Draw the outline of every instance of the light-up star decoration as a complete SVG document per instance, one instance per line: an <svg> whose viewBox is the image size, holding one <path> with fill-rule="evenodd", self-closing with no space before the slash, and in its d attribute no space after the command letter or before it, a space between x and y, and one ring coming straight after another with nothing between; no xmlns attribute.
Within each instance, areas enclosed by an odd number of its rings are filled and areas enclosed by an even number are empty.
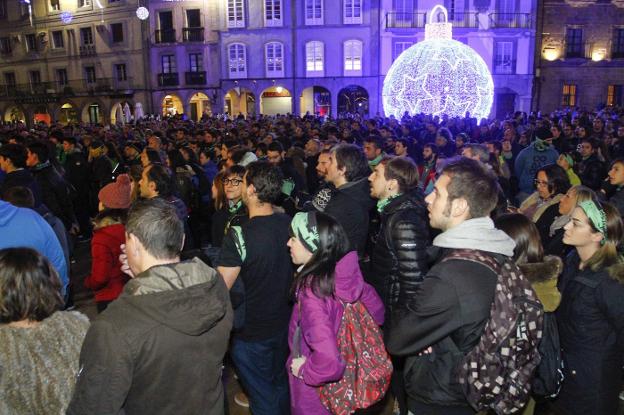
<svg viewBox="0 0 624 415"><path fill-rule="evenodd" d="M407 112L411 115L422 113L435 115L464 116L468 112L478 119L488 117L493 101L493 80L486 64L476 51L464 44L452 39L452 23L448 23L447 10L438 4L431 12L429 21L425 26L425 39L406 50L395 60L385 78L382 95L385 113L399 119ZM433 18L440 13L444 15L444 22L432 22Z"/></svg>

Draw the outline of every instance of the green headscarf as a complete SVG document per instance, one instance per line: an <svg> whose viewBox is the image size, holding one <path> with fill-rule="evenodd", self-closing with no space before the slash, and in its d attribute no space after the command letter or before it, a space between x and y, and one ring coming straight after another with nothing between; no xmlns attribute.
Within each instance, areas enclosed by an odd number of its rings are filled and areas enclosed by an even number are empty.
<svg viewBox="0 0 624 415"><path fill-rule="evenodd" d="M607 235L606 214L602 207L592 200L588 200L577 204L585 213L588 217L591 222L594 226L603 236L603 238L600 242L603 246L606 241Z"/></svg>
<svg viewBox="0 0 624 415"><path fill-rule="evenodd" d="M310 212L298 212L293 218L291 224L291 228L295 237L297 237L308 250L313 253L317 250L320 239L317 229L316 213L312 211Z"/></svg>

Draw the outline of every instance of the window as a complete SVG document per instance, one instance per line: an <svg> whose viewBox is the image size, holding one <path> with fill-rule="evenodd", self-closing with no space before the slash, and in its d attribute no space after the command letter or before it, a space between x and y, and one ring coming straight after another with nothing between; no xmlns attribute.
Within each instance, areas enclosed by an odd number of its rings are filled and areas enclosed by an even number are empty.
<svg viewBox="0 0 624 415"><path fill-rule="evenodd" d="M189 71L192 72L201 72L203 69L202 54L198 53L191 53L193 54L189 54Z"/></svg>
<svg viewBox="0 0 624 415"><path fill-rule="evenodd" d="M19 2L20 10L20 15L21 17L25 17L29 15L30 11L31 5L26 3L27 2Z"/></svg>
<svg viewBox="0 0 624 415"><path fill-rule="evenodd" d="M227 5L228 5L227 12L227 28L241 28L245 26L244 5L243 0L228 0Z"/></svg>
<svg viewBox="0 0 624 415"><path fill-rule="evenodd" d="M91 27L80 28L81 42L82 46L93 45L93 33Z"/></svg>
<svg viewBox="0 0 624 415"><path fill-rule="evenodd" d="M29 52L38 50L37 49L37 42L36 35L34 34L27 34L25 35L27 51Z"/></svg>
<svg viewBox="0 0 624 415"><path fill-rule="evenodd" d="M624 28L615 28L614 30L612 44L612 58L624 58Z"/></svg>
<svg viewBox="0 0 624 415"><path fill-rule="evenodd" d="M197 28L202 26L201 23L201 19L200 10L198 9L189 9L191 10L186 10L187 26L187 27L192 28Z"/></svg>
<svg viewBox="0 0 624 415"><path fill-rule="evenodd" d="M265 26L282 26L282 9L281 0L265 0Z"/></svg>
<svg viewBox="0 0 624 415"><path fill-rule="evenodd" d="M624 106L624 85L608 85L607 104L609 106L617 106L619 107Z"/></svg>
<svg viewBox="0 0 624 415"><path fill-rule="evenodd" d="M96 82L96 76L95 67L93 66L88 66L86 67L85 68L85 77L87 84L91 84Z"/></svg>
<svg viewBox="0 0 624 415"><path fill-rule="evenodd" d="M0 0L0 19L6 19L8 15L7 10L7 0Z"/></svg>
<svg viewBox="0 0 624 415"><path fill-rule="evenodd" d="M361 76L362 72L362 42L358 40L348 40L343 44L344 54L344 76Z"/></svg>
<svg viewBox="0 0 624 415"><path fill-rule="evenodd" d="M114 23L110 25L111 31L111 37L112 43L120 43L124 41L123 24L121 23Z"/></svg>
<svg viewBox="0 0 624 415"><path fill-rule="evenodd" d="M4 55L8 55L12 53L12 51L11 42L9 37L3 37L1 38L0 39L0 54Z"/></svg>
<svg viewBox="0 0 624 415"><path fill-rule="evenodd" d="M60 31L53 31L52 34L52 47L55 49L59 49L64 48L64 44L63 31L58 30Z"/></svg>
<svg viewBox="0 0 624 415"><path fill-rule="evenodd" d="M59 86L67 86L68 84L68 79L67 72L65 68L59 68L61 69L56 69L56 80Z"/></svg>
<svg viewBox="0 0 624 415"><path fill-rule="evenodd" d="M175 55L163 55L161 58L161 73L177 73L175 57Z"/></svg>
<svg viewBox="0 0 624 415"><path fill-rule="evenodd" d="M313 41L306 43L306 75L309 77L319 76L323 76L324 72L324 46L322 42L318 41Z"/></svg>
<svg viewBox="0 0 624 415"><path fill-rule="evenodd" d="M29 80L31 85L36 85L41 84L41 76L40 71L36 70L34 71L29 71Z"/></svg>
<svg viewBox="0 0 624 415"><path fill-rule="evenodd" d="M50 0L50 10L53 11L60 11L60 0Z"/></svg>
<svg viewBox="0 0 624 415"><path fill-rule="evenodd" d="M397 59L403 51L407 50L407 49L413 45L413 42L396 42L394 43L393 52L393 61Z"/></svg>
<svg viewBox="0 0 624 415"><path fill-rule="evenodd" d="M283 47L282 43L276 42L270 42L265 45L266 74L267 77L284 77L283 56Z"/></svg>
<svg viewBox="0 0 624 415"><path fill-rule="evenodd" d="M87 7L92 5L92 0L78 0L78 7Z"/></svg>
<svg viewBox="0 0 624 415"><path fill-rule="evenodd" d="M413 0L393 0L392 5L394 14L394 18L395 22L400 22L398 26L403 27L408 23L410 24L406 27L410 27L413 20L415 11L414 4Z"/></svg>
<svg viewBox="0 0 624 415"><path fill-rule="evenodd" d="M583 28L574 28L568 27L566 31L566 37L565 41L566 45L566 58L580 58L584 57L583 38Z"/></svg>
<svg viewBox="0 0 624 415"><path fill-rule="evenodd" d="M173 15L171 11L162 11L158 13L159 21L159 29L164 31L173 29Z"/></svg>
<svg viewBox="0 0 624 415"><path fill-rule="evenodd" d="M362 24L362 0L344 0L344 5L343 24Z"/></svg>
<svg viewBox="0 0 624 415"><path fill-rule="evenodd" d="M497 74L515 74L515 63L513 49L513 42L506 42L497 42L495 50L494 73Z"/></svg>
<svg viewBox="0 0 624 415"><path fill-rule="evenodd" d="M5 72L4 75L4 79L5 85L10 86L16 86L16 77L14 72Z"/></svg>
<svg viewBox="0 0 624 415"><path fill-rule="evenodd" d="M305 0L305 25L323 25L323 0Z"/></svg>
<svg viewBox="0 0 624 415"><path fill-rule="evenodd" d="M228 50L229 78L244 78L247 76L246 69L246 49L244 44L237 43L229 45Z"/></svg>
<svg viewBox="0 0 624 415"><path fill-rule="evenodd" d="M564 84L562 94L562 106L576 106L577 96L577 88L575 84Z"/></svg>
<svg viewBox="0 0 624 415"><path fill-rule="evenodd" d="M127 77L126 66L125 64L115 64L115 76L117 81L127 81Z"/></svg>

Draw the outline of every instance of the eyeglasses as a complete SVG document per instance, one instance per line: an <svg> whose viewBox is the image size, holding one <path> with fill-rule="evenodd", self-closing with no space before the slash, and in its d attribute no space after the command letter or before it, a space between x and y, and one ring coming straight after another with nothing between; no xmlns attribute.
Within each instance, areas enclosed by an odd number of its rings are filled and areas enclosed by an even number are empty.
<svg viewBox="0 0 624 415"><path fill-rule="evenodd" d="M534 184L537 186L547 186L548 184L548 182L546 181L541 181L536 179L535 181L534 179Z"/></svg>
<svg viewBox="0 0 624 415"><path fill-rule="evenodd" d="M235 179L224 179L223 182L224 185L230 185L235 186L235 187L240 185L243 181L242 179L238 179L234 178Z"/></svg>

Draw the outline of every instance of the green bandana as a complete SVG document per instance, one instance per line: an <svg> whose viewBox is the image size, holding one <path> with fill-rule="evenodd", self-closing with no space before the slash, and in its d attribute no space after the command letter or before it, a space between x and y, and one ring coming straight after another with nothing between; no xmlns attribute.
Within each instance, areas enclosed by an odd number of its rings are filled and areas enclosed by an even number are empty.
<svg viewBox="0 0 624 415"><path fill-rule="evenodd" d="M387 198L378 200L377 205L377 211L380 213L382 213L385 208L392 200L401 195L402 194L397 194Z"/></svg>
<svg viewBox="0 0 624 415"><path fill-rule="evenodd" d="M534 144L535 149L539 152L542 152L546 150L550 147L550 144L544 140L537 138L536 137Z"/></svg>
<svg viewBox="0 0 624 415"><path fill-rule="evenodd" d="M243 204L242 200L239 200L236 204L230 205L229 205L228 209L229 213L234 213L238 211L242 205Z"/></svg>
<svg viewBox="0 0 624 415"><path fill-rule="evenodd" d="M568 164L570 168L574 165L574 161L573 159L570 155L566 154L565 153L564 158Z"/></svg>
<svg viewBox="0 0 624 415"><path fill-rule="evenodd" d="M315 212L298 212L293 218L291 224L291 228L295 237L300 240L303 245L311 252L314 253L318 248L320 237L317 230L317 225Z"/></svg>
<svg viewBox="0 0 624 415"><path fill-rule="evenodd" d="M597 204L593 200L589 200L579 203L578 205L585 213L587 215L591 222L598 231L603 234L603 239L600 241L603 246L606 241L607 236L606 215L604 210Z"/></svg>

